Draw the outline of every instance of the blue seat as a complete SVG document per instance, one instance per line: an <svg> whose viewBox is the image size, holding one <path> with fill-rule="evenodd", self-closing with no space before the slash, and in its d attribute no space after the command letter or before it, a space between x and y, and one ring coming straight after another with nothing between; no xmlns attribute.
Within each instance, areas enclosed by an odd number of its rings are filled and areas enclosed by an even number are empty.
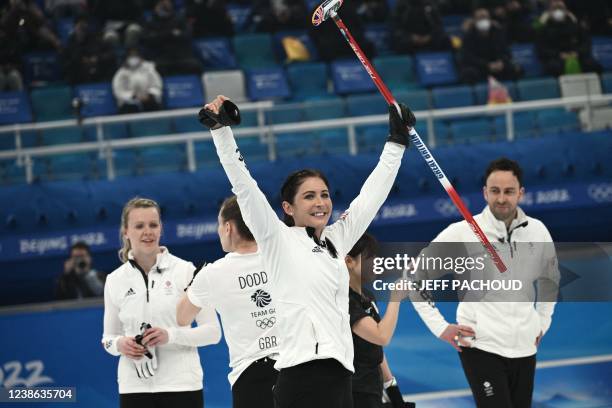
<svg viewBox="0 0 612 408"><path fill-rule="evenodd" d="M56 31L62 44L65 46L67 44L69 37L73 30L74 26L74 22L73 18L69 17L67 18L63 18L57 19L55 25Z"/></svg>
<svg viewBox="0 0 612 408"><path fill-rule="evenodd" d="M272 37L268 34L244 34L233 37L233 45L238 64L243 69L271 68L275 66L276 62L272 45Z"/></svg>
<svg viewBox="0 0 612 408"><path fill-rule="evenodd" d="M416 90L399 92L395 94L396 99L401 102L407 105L410 109L414 111L425 110L429 110L431 106L430 102L430 98L429 91L424 89Z"/></svg>
<svg viewBox="0 0 612 408"><path fill-rule="evenodd" d="M304 63L292 64L287 67L287 75L289 83L293 92L293 99L300 100L316 99L329 96L328 87L328 69L326 64L321 62L315 63Z"/></svg>
<svg viewBox="0 0 612 408"><path fill-rule="evenodd" d="M539 79L532 79L518 80L517 85L518 93L522 101L560 98L560 92L558 82L556 78L543 78Z"/></svg>
<svg viewBox="0 0 612 408"><path fill-rule="evenodd" d="M602 88L604 93L612 93L612 73L604 73L601 78L602 82Z"/></svg>
<svg viewBox="0 0 612 408"><path fill-rule="evenodd" d="M174 109L194 107L200 107L204 104L204 99L201 81L196 75L185 75L181 76L173 76L164 78L163 84L164 98L165 104L168 109Z"/></svg>
<svg viewBox="0 0 612 408"><path fill-rule="evenodd" d="M331 99L307 103L304 105L304 119L308 121L330 119L340 118L344 117L346 113L344 100L340 98Z"/></svg>
<svg viewBox="0 0 612 408"><path fill-rule="evenodd" d="M83 105L81 109L81 115L84 117L90 117L108 115L113 115L117 113L117 109L116 102L113 95L112 88L110 83L92 83L75 86L74 92L75 96L82 100Z"/></svg>
<svg viewBox="0 0 612 408"><path fill-rule="evenodd" d="M345 94L369 92L377 89L368 74L360 62L354 59L350 60L340 60L332 62L331 66L334 89L337 94Z"/></svg>
<svg viewBox="0 0 612 408"><path fill-rule="evenodd" d="M358 116L375 115L388 113L388 106L383 97L379 94L371 94L369 95L350 95L346 98L347 110L349 116Z"/></svg>
<svg viewBox="0 0 612 408"><path fill-rule="evenodd" d="M249 70L246 74L247 78L247 88L250 99L255 101L262 100L267 100L288 98L291 94L286 75L284 69L280 67L275 67L273 68L262 68Z"/></svg>
<svg viewBox="0 0 612 408"><path fill-rule="evenodd" d="M426 86L445 85L455 83L457 82L457 74L452 54L449 52L435 52L433 53L417 53L415 57L416 59L416 69L421 85Z"/></svg>
<svg viewBox="0 0 612 408"><path fill-rule="evenodd" d="M245 5L234 3L228 3L227 6L227 11L233 24L234 32L238 33L241 32L247 28L247 24L252 11L252 5Z"/></svg>
<svg viewBox="0 0 612 408"><path fill-rule="evenodd" d="M386 140L388 129L387 125L370 125L357 128L357 140L358 150L360 153L375 152L380 152Z"/></svg>
<svg viewBox="0 0 612 408"><path fill-rule="evenodd" d="M174 119L174 128L177 133L185 133L205 131L206 129L200 123L196 117L192 116L188 117L180 117Z"/></svg>
<svg viewBox="0 0 612 408"><path fill-rule="evenodd" d="M198 166L208 166L213 165L218 162L218 157L212 140L203 140L195 143L194 151L195 149L196 162ZM238 143L239 147L241 143L239 138Z"/></svg>
<svg viewBox="0 0 612 408"><path fill-rule="evenodd" d="M241 112L241 126L244 127L254 127L258 126L258 116L257 111L245 111Z"/></svg>
<svg viewBox="0 0 612 408"><path fill-rule="evenodd" d="M83 133L81 127L63 127L65 128L47 129L42 131L42 145L47 146L62 144L70 144L81 143L83 140Z"/></svg>
<svg viewBox="0 0 612 408"><path fill-rule="evenodd" d="M108 123L102 125L102 136L103 140L120 139L129 137L129 133L128 131L127 124L119 122L120 123ZM84 128L84 140L90 142L97 141L98 136L97 133L97 126L93 125L85 125Z"/></svg>
<svg viewBox="0 0 612 408"><path fill-rule="evenodd" d="M322 154L345 154L349 152L348 134L346 129L329 129L326 130L315 132L315 137L319 140L320 146L320 150Z"/></svg>
<svg viewBox="0 0 612 408"><path fill-rule="evenodd" d="M459 120L451 121L449 125L450 135L453 142L458 143L470 142L475 143L486 141L491 139L494 132L491 127L490 121L486 119L469 119L465 120Z"/></svg>
<svg viewBox="0 0 612 408"><path fill-rule="evenodd" d="M592 37L592 51L593 55L601 64L606 71L612 70L612 37Z"/></svg>
<svg viewBox="0 0 612 408"><path fill-rule="evenodd" d="M115 173L116 177L133 176L139 175L138 166L139 157L138 150L134 148L127 149L116 149L112 151L112 156ZM101 157L98 161L98 167L102 168L106 168L106 159Z"/></svg>
<svg viewBox="0 0 612 408"><path fill-rule="evenodd" d="M263 141L257 136L253 137L242 137L238 139L238 145L241 152L246 160L247 164L256 161L260 161L267 160L268 156L268 144Z"/></svg>
<svg viewBox="0 0 612 408"><path fill-rule="evenodd" d="M49 175L52 180L84 180L96 178L97 174L95 167L95 160L92 153L86 153L64 154L49 156Z"/></svg>
<svg viewBox="0 0 612 408"><path fill-rule="evenodd" d="M567 132L580 130L580 125L576 113L572 112L568 112L564 109L560 108L541 110L537 112L537 118L540 130L543 134Z"/></svg>
<svg viewBox="0 0 612 408"><path fill-rule="evenodd" d="M392 54L393 52L391 46L392 42L390 30L390 25L383 23L370 23L365 26L364 33L365 38L371 42L374 46L375 54L379 56Z"/></svg>
<svg viewBox="0 0 612 408"><path fill-rule="evenodd" d="M39 122L58 120L73 118L72 97L72 92L69 86L54 86L50 87L40 88L32 90L31 94L32 108L35 119Z"/></svg>
<svg viewBox="0 0 612 408"><path fill-rule="evenodd" d="M475 103L478 105L485 105L488 103L489 93L489 88L488 83L479 83L474 86ZM515 102L519 100L517 91L515 83L512 81L505 81L501 83L507 88L507 89L511 99Z"/></svg>
<svg viewBox="0 0 612 408"><path fill-rule="evenodd" d="M310 133L302 132L300 133L293 133L276 135L275 139L277 156L280 158L295 157L302 157L308 155L315 155L320 152L319 140Z"/></svg>
<svg viewBox="0 0 612 408"><path fill-rule="evenodd" d="M185 145L165 145L141 147L139 149L139 163L138 170L139 174L146 174L184 171L186 167Z"/></svg>
<svg viewBox="0 0 612 408"><path fill-rule="evenodd" d="M27 84L38 83L45 83L59 81L61 78L61 69L59 59L57 53L50 51L36 51L24 55L22 59L24 68L24 80Z"/></svg>
<svg viewBox="0 0 612 408"><path fill-rule="evenodd" d="M374 58L373 62L375 68L381 78L392 92L396 92L420 88L416 81L416 77L414 71L414 66L412 58L406 55L399 55Z"/></svg>
<svg viewBox="0 0 612 408"><path fill-rule="evenodd" d="M442 17L442 23L444 30L448 35L461 37L463 34L462 26L464 21L471 17L468 15L446 15Z"/></svg>
<svg viewBox="0 0 612 408"><path fill-rule="evenodd" d="M434 88L432 91L433 106L437 109L452 108L454 107L471 106L475 104L475 100L474 95L470 86L465 85L463 86L442 87Z"/></svg>
<svg viewBox="0 0 612 408"><path fill-rule="evenodd" d="M236 59L231 48L230 40L225 37L212 37L208 38L204 38L193 40L193 46L196 54L202 62L205 70L209 70L232 69L237 67Z"/></svg>
<svg viewBox="0 0 612 408"><path fill-rule="evenodd" d="M535 137L539 134L539 130L535 112L531 111L524 112L515 112L513 115L514 135L515 139L527 138L531 138ZM496 139L503 140L507 138L507 127L505 114L494 118L494 124Z"/></svg>
<svg viewBox="0 0 612 408"><path fill-rule="evenodd" d="M538 77L542 75L542 68L536 53L534 44L530 43L523 44L515 44L511 46L512 60L523 68L525 77L529 78L532 77Z"/></svg>
<svg viewBox="0 0 612 408"><path fill-rule="evenodd" d="M271 125L275 124L292 123L298 123L304 120L302 111L301 107L297 105L290 104L288 105L278 105L269 110L265 112L266 123Z"/></svg>
<svg viewBox="0 0 612 408"><path fill-rule="evenodd" d="M162 135L169 134L173 132L172 125L172 120L168 118L161 118L157 119L149 119L140 121L130 122L129 126L132 137L140 137L158 135Z"/></svg>
<svg viewBox="0 0 612 408"><path fill-rule="evenodd" d="M5 124L26 123L32 121L32 114L29 101L25 92L0 92L0 124L5 125Z"/></svg>
<svg viewBox="0 0 612 408"><path fill-rule="evenodd" d="M318 58L318 51L307 31L303 30L289 30L287 31L282 31L276 32L273 36L273 46L277 57L279 61L289 62L285 48L283 44L283 40L288 37L294 38L300 41L304 46L308 52L310 57L310 61L316 61Z"/></svg>

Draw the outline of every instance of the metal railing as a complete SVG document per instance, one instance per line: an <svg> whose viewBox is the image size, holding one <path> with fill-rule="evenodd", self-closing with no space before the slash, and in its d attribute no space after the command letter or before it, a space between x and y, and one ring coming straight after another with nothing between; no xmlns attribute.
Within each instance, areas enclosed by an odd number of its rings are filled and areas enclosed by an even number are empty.
<svg viewBox="0 0 612 408"><path fill-rule="evenodd" d="M80 123L75 120L67 120L34 124L4 126L0 127L0 133L15 133L16 149L11 151L0 151L0 159L16 159L25 169L27 183L33 182L33 158L72 153L99 152L101 157L105 158L107 167L107 179L115 179L115 172L112 151L116 150L154 145L185 144L188 170L194 173L197 169L194 142L211 139L210 132L204 131L175 134L168 134L125 139L104 139L104 124L140 121L148 119L173 118L188 116L194 116L197 112L196 108L178 110L85 119ZM435 120L479 115L484 116L493 116L506 115L506 140L513 141L515 135L513 113L518 112L551 108L562 108L571 109L584 108L586 112L585 130L592 130L592 114L594 107L612 101L612 94L605 95L585 96L520 102L496 105L488 105L421 111L415 111L416 118L427 123L427 143L430 148L436 148L436 137ZM257 111L258 127L234 128L234 135L238 138L258 135L268 142L268 159L276 160L275 135L289 132L293 133L342 128L347 128L349 151L352 155L358 154L356 131L357 126L387 124L387 115L375 115L282 124L265 125L265 112L276 106L271 102L240 104L243 111ZM97 140L92 142L28 148L23 148L20 141L21 132L29 130L42 130L87 125L96 125ZM283 110L292 107L304 107L307 103L288 105L282 105Z"/></svg>

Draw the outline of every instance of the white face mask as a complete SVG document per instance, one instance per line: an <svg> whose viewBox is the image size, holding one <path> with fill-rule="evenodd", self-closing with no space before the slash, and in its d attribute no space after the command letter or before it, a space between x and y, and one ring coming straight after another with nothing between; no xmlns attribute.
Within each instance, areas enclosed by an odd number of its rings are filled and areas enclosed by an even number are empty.
<svg viewBox="0 0 612 408"><path fill-rule="evenodd" d="M491 26L491 21L488 19L481 19L476 21L475 25L478 30L482 32L488 32Z"/></svg>
<svg viewBox="0 0 612 408"><path fill-rule="evenodd" d="M551 15L554 20L559 22L564 20L565 16L565 12L561 9L556 9L552 11Z"/></svg>
<svg viewBox="0 0 612 408"><path fill-rule="evenodd" d="M127 58L126 63L128 67L132 68L136 68L141 62L141 58L137 56L131 56Z"/></svg>

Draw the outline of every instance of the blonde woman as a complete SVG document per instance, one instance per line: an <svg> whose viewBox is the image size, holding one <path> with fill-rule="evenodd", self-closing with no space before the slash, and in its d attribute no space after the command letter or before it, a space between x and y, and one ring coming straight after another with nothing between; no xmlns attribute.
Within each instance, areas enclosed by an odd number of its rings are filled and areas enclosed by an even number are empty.
<svg viewBox="0 0 612 408"><path fill-rule="evenodd" d="M155 201L143 198L134 198L125 205L121 218L120 237L122 244L119 256L123 264L108 276L104 290L105 301L103 347L109 354L119 356L118 379L121 408L146 407L203 408L203 374L197 347L219 342L221 335L220 326L213 308L203 308L196 317L197 327L180 327L176 321L176 305L194 275L195 267L191 263L171 255L167 248L160 246L162 227L159 206Z"/></svg>

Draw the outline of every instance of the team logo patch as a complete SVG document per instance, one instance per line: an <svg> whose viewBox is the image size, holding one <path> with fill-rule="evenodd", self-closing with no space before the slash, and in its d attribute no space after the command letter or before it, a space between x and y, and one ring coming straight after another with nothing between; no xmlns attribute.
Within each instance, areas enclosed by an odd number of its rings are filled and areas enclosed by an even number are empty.
<svg viewBox="0 0 612 408"><path fill-rule="evenodd" d="M493 387L491 383L487 381L486 380L483 384L484 392L487 397L493 396L494 394Z"/></svg>
<svg viewBox="0 0 612 408"><path fill-rule="evenodd" d="M172 294L173 290L173 287L172 282L167 280L164 284L164 292L167 296L168 295Z"/></svg>
<svg viewBox="0 0 612 408"><path fill-rule="evenodd" d="M258 327L262 329L265 329L273 327L276 321L276 317L271 317L269 318L264 318L256 321L257 328Z"/></svg>
<svg viewBox="0 0 612 408"><path fill-rule="evenodd" d="M251 301L255 302L256 305L261 308L268 306L271 302L272 301L271 296L270 294L265 291L261 289L257 289L251 296Z"/></svg>
<svg viewBox="0 0 612 408"><path fill-rule="evenodd" d="M105 340L104 345L105 349L109 349L112 345L113 344L113 340L111 339L106 341Z"/></svg>
<svg viewBox="0 0 612 408"><path fill-rule="evenodd" d="M126 293L124 297L129 297L127 296L135 295L135 291L132 289L134 288L130 288Z"/></svg>
<svg viewBox="0 0 612 408"><path fill-rule="evenodd" d="M323 253L323 251L319 246L315 246L312 250L313 253Z"/></svg>

